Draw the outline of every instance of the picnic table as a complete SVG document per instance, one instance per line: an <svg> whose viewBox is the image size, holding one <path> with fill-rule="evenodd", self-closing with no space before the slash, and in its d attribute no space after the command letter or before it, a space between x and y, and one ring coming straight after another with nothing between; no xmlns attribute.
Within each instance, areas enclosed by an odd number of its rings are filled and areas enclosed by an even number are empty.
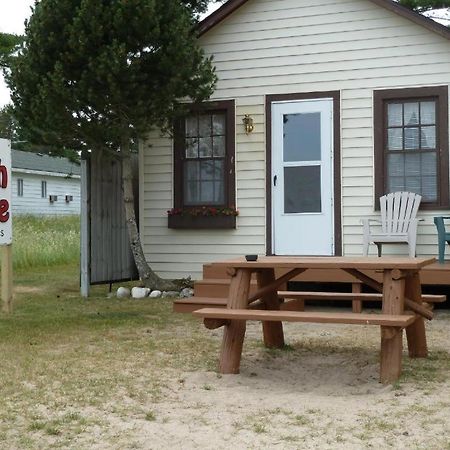
<svg viewBox="0 0 450 450"><path fill-rule="evenodd" d="M424 318L431 320L434 314L423 302L420 279L420 270L425 266L434 262L436 258L374 257L298 257L264 256L253 262L246 261L245 257L214 263L226 267L231 279L229 294L226 307L202 308L191 312L195 316L203 318L206 327L212 329L224 326L224 332L218 371L225 374L239 373L239 370L247 320L262 321L264 342L267 347L282 348L284 343L283 321L296 322L329 323L337 323L380 326L381 334L380 379L381 383L393 383L401 374L402 346L402 330L406 329L409 357L427 357L427 347ZM297 292L285 292L280 296L278 288L301 273L310 269L340 269L352 275L377 292L382 302L381 314L374 312L366 313L301 311L296 299L305 297L307 293ZM308 294L314 298L338 298L340 293L317 292ZM258 289L254 294L249 295L252 273L256 273ZM380 272L383 276L381 283L365 273L364 270ZM275 279L275 270L285 273Z"/></svg>

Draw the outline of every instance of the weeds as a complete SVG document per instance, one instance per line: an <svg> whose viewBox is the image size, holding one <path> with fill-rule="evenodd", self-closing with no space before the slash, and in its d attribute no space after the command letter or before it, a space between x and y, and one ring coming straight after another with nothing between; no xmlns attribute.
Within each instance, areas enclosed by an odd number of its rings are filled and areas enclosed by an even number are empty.
<svg viewBox="0 0 450 450"><path fill-rule="evenodd" d="M80 216L39 217L33 216L13 216L13 265L14 269L19 270L28 269L33 267L52 266L63 264L72 264L78 262L80 251L80 235L79 231L80 225Z"/></svg>

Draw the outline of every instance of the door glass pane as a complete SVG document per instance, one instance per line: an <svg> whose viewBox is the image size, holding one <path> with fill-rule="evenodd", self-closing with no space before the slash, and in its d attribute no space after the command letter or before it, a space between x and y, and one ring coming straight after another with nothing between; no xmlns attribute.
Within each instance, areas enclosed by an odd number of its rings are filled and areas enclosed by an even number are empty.
<svg viewBox="0 0 450 450"><path fill-rule="evenodd" d="M404 125L406 126L415 125L419 124L419 103L405 103L404 106Z"/></svg>
<svg viewBox="0 0 450 450"><path fill-rule="evenodd" d="M430 101L426 102L421 102L420 104L421 124L425 125L428 124L435 124L435 115L436 105L434 101Z"/></svg>
<svg viewBox="0 0 450 450"><path fill-rule="evenodd" d="M305 114L287 114L283 116L283 150L284 148L283 158L284 162L303 161L321 161L321 140L320 113L307 113Z"/></svg>
<svg viewBox="0 0 450 450"><path fill-rule="evenodd" d="M284 213L316 213L321 212L321 166L301 166L299 167L284 167Z"/></svg>
<svg viewBox="0 0 450 450"><path fill-rule="evenodd" d="M402 104L388 104L388 126L402 126L403 124L403 117Z"/></svg>

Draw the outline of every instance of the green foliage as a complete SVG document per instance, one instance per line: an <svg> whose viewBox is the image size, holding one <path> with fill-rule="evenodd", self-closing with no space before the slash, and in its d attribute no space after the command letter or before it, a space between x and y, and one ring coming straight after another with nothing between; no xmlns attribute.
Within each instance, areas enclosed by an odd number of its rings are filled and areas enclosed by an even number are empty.
<svg viewBox="0 0 450 450"><path fill-rule="evenodd" d="M399 0L399 3L404 6L419 12L424 12L432 10L446 8L450 8L450 1L448 0L441 1L433 0Z"/></svg>
<svg viewBox="0 0 450 450"><path fill-rule="evenodd" d="M0 32L0 67L7 67L9 62L9 58L14 51L23 41L23 37L12 34L4 33Z"/></svg>
<svg viewBox="0 0 450 450"><path fill-rule="evenodd" d="M12 114L12 109L11 105L7 105L0 109L0 138L7 139L13 141L16 137L16 124Z"/></svg>
<svg viewBox="0 0 450 450"><path fill-rule="evenodd" d="M194 101L202 101L210 96L216 79L211 61L198 46L193 27L199 12L205 10L208 0L187 1L179 0L122 0L113 1L83 0L41 0L36 6L26 28L25 44L6 72L6 80L11 90L16 116L22 127L28 131L30 141L76 149L107 149L115 152L125 142L132 143L133 138L144 136L151 126L168 126L181 109L179 101L189 97Z"/></svg>
<svg viewBox="0 0 450 450"><path fill-rule="evenodd" d="M15 269L27 269L35 267L53 266L64 264L75 263L79 260L80 248L80 236L79 232L80 224L80 216L39 217L14 215L13 218L13 265Z"/></svg>

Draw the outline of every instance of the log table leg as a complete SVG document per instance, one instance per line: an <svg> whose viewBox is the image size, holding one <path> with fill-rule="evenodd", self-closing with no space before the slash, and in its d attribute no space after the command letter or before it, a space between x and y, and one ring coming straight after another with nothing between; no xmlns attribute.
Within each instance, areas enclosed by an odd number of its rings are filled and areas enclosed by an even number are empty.
<svg viewBox="0 0 450 450"><path fill-rule="evenodd" d="M380 382L384 384L392 383L398 379L401 373L402 351L402 330L397 328L381 326L381 346L380 369ZM382 314L402 314L404 309L404 293L405 281L403 277L398 276L395 270L385 270L383 277L383 297Z"/></svg>
<svg viewBox="0 0 450 450"><path fill-rule="evenodd" d="M264 342L265 346L269 348L284 348L284 338L282 322L267 322L262 322ZM262 270L257 273L257 277L258 289L260 289L267 285L272 284L275 280L275 276L274 269L265 269L267 270ZM280 310L280 302L276 290L263 295L261 299L268 310Z"/></svg>
<svg viewBox="0 0 450 450"><path fill-rule="evenodd" d="M246 327L246 321L240 320L232 320L229 325L225 325L222 344L221 353L219 364L219 372L225 374L235 374L239 373L240 363ZM231 279L228 304L228 308L235 309L243 309L247 308L247 303L249 295L250 283L252 271L247 269L238 269Z"/></svg>
<svg viewBox="0 0 450 450"><path fill-rule="evenodd" d="M425 326L423 317L417 315L415 322L406 328L409 355L411 358L418 357L426 358L428 354L426 337ZM405 292L405 296L415 303L422 305L421 290L420 277L418 272L417 272L406 278Z"/></svg>
<svg viewBox="0 0 450 450"><path fill-rule="evenodd" d="M352 312L357 313L361 313L362 311L362 301L359 299L354 299L352 302ZM358 282L353 282L352 285L352 293L361 293L362 291L362 284Z"/></svg>

